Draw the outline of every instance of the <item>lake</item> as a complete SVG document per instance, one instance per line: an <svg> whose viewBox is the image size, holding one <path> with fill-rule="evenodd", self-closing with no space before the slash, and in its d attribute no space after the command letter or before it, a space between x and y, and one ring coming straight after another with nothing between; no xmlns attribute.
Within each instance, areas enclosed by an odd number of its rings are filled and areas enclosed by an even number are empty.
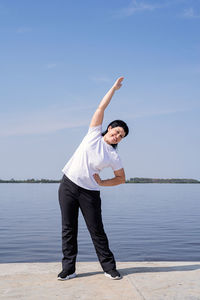
<svg viewBox="0 0 200 300"><path fill-rule="evenodd" d="M102 207L102 212L105 230L109 239L110 247L117 261L200 261L200 184L125 184L115 187L109 187L101 189ZM61 261L62 256L61 249L61 217L57 194L59 184L2 184L0 186L0 263L19 262L40 262ZM78 238L79 248L78 261L96 261L97 257L83 218L80 212L79 217L79 234Z"/></svg>

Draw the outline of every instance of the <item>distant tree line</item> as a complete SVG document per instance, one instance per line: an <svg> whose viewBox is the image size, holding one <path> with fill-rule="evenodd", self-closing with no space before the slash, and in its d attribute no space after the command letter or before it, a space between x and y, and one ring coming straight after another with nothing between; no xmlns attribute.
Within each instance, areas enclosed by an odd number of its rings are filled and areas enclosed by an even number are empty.
<svg viewBox="0 0 200 300"><path fill-rule="evenodd" d="M200 183L200 181L199 181L195 179L178 179L174 178L168 179L150 178L143 178L135 177L133 178L128 179L130 180L126 180L126 183L185 183ZM13 178L9 180L4 180L0 179L0 183L59 183L61 182L61 178L60 180L42 179L37 179L31 178L33 179L20 180L16 180Z"/></svg>
<svg viewBox="0 0 200 300"><path fill-rule="evenodd" d="M13 179L7 180L1 180L0 178L0 183L58 183L62 180L58 180L44 179L37 179L31 178L33 179L20 180L16 180L12 178Z"/></svg>
<svg viewBox="0 0 200 300"><path fill-rule="evenodd" d="M137 177L133 178L131 178L125 182L128 183L200 183L200 181L199 181L195 179L179 179L175 178L167 179L151 178L142 178Z"/></svg>

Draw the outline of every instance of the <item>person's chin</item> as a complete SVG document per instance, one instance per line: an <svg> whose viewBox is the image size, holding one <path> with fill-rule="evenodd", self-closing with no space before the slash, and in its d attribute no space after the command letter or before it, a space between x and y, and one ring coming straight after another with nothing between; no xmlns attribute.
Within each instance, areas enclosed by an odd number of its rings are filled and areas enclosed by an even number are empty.
<svg viewBox="0 0 200 300"><path fill-rule="evenodd" d="M112 144L117 144L117 142L118 141L114 140L113 139Z"/></svg>

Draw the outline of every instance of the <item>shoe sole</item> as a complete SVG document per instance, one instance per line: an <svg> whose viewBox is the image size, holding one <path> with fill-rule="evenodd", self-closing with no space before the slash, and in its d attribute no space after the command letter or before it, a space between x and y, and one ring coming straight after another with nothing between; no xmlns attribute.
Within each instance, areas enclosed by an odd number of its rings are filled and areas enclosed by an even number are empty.
<svg viewBox="0 0 200 300"><path fill-rule="evenodd" d="M121 276L113 277L109 274L105 272L104 275L109 278L113 280L118 280L122 278Z"/></svg>
<svg viewBox="0 0 200 300"><path fill-rule="evenodd" d="M76 277L77 276L76 273L72 273L74 274L71 274L65 277L66 278L58 277L57 278L58 280L63 281L71 279Z"/></svg>

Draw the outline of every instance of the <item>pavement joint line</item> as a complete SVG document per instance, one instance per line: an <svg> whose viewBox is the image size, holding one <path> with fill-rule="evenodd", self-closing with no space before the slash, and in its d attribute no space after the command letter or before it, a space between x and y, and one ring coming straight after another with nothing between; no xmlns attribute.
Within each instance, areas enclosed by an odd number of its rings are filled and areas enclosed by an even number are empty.
<svg viewBox="0 0 200 300"><path fill-rule="evenodd" d="M130 283L134 288L139 295L142 299L143 300L147 300L139 289L136 285L131 277L131 276L128 275L130 274L124 274L128 276L127 277Z"/></svg>

